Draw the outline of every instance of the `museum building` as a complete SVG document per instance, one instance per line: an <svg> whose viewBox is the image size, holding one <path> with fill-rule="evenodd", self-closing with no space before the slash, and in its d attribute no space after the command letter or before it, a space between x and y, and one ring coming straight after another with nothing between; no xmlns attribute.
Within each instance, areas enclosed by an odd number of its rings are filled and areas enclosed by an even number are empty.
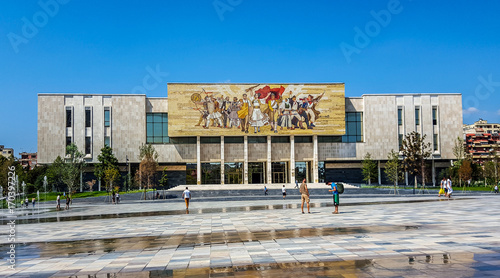
<svg viewBox="0 0 500 278"><path fill-rule="evenodd" d="M140 163L139 148L142 144L152 144L158 153L159 170L167 171L169 186L185 184L286 184L305 179L310 183L321 183L328 180L362 184L361 162L367 153L378 163L379 183L388 183L383 172L390 150L399 150L405 135L413 131L425 134L432 150L430 159L432 177L430 182L434 183L440 170L450 166L451 160L455 159L452 150L456 138L462 135L462 94L423 93L419 94L366 94L359 97L345 97L344 83L269 84L199 83L169 83L167 98L151 98L141 94L86 94L38 93L38 164L50 164L59 156L64 157L66 146L73 143L84 153L88 166L98 162L99 151L106 145L111 146L120 164L121 173L134 172ZM91 179L93 175L91 166L83 179ZM406 184L412 184L412 179L406 178Z"/></svg>

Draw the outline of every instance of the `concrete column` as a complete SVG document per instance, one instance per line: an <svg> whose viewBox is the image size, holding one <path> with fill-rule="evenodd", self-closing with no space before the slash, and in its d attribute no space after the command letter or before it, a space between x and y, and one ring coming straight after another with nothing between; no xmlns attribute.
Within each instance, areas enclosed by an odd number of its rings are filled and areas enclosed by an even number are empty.
<svg viewBox="0 0 500 278"><path fill-rule="evenodd" d="M379 159L378 164L378 184L381 185L381 163Z"/></svg>
<svg viewBox="0 0 500 278"><path fill-rule="evenodd" d="M267 152L266 175L266 179L268 184L271 184L272 182L272 174L271 170L272 152L271 146L272 142L271 140L271 136L267 136Z"/></svg>
<svg viewBox="0 0 500 278"><path fill-rule="evenodd" d="M290 138L290 181L292 185L294 184L295 180L295 156L294 139L294 135L291 135Z"/></svg>
<svg viewBox="0 0 500 278"><path fill-rule="evenodd" d="M224 184L225 182L225 178L224 155L224 136L221 136L221 152L220 156L221 178L221 184Z"/></svg>
<svg viewBox="0 0 500 278"><path fill-rule="evenodd" d="M434 187L436 184L436 178L435 167L434 158L432 155L432 182Z"/></svg>
<svg viewBox="0 0 500 278"><path fill-rule="evenodd" d="M80 192L83 192L83 171L80 171Z"/></svg>
<svg viewBox="0 0 500 278"><path fill-rule="evenodd" d="M318 140L317 135L313 135L313 163L312 167L313 175L313 182L315 183L319 183L319 176L318 171L319 173L318 164Z"/></svg>
<svg viewBox="0 0 500 278"><path fill-rule="evenodd" d="M201 147L200 136L197 136L197 184L200 185L201 183Z"/></svg>
<svg viewBox="0 0 500 278"><path fill-rule="evenodd" d="M407 187L408 185L408 172L405 172L405 183Z"/></svg>
<svg viewBox="0 0 500 278"><path fill-rule="evenodd" d="M244 184L248 184L248 137L246 136L244 136L244 166L243 164L244 170Z"/></svg>

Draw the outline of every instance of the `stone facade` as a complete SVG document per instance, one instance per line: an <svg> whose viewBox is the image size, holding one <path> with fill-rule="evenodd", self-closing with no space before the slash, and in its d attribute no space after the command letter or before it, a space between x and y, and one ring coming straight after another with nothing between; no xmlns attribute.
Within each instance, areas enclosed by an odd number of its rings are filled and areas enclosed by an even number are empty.
<svg viewBox="0 0 500 278"><path fill-rule="evenodd" d="M287 181L295 182L295 162L307 162L308 171L312 171L308 178L308 182L319 182L318 165L323 165L327 179L338 177L340 179L359 180L360 162L368 151L373 159L379 161L382 169L390 150L399 150L399 135L417 131L426 135L430 143L436 137L438 148L433 153L433 158L442 167L454 158L452 152L454 141L462 132L462 100L460 94L381 94L345 98L345 112L362 112L362 142L327 142L319 140L317 135L310 136L312 140L298 140L300 135L288 136L290 143L271 143L274 135L266 135L267 143L252 143L247 139L252 136L240 132L241 143L224 143L224 135L218 143L202 143L200 135L189 142L153 144L159 155L159 163L165 165L176 165L197 164L197 181L201 183L201 163L226 163L239 162L244 164L242 183L248 183L248 163L260 162L265 164L266 183L272 182L271 162L287 162ZM66 138L70 137L80 150L85 150L85 138L90 136L92 144L91 153L86 156L87 163L96 163L98 154L105 143L105 137L109 136L111 146L120 163L125 164L127 157L132 164L139 164L139 145L147 143L146 136L147 132L146 117L147 113L169 113L168 98L148 98L144 95L95 95L73 94L38 94L38 163L48 164L54 161L56 157L65 155ZM91 109L92 121L91 127L85 127L85 109ZM71 127L66 127L66 109L71 109L73 118ZM110 127L105 127L104 112L107 108L111 111ZM402 125L398 124L398 109L402 111ZM420 111L418 116L420 123L416 125L416 111ZM221 181L224 177L224 167L221 167ZM182 176L182 171L177 170L177 174ZM437 119L432 117L437 111ZM175 179L181 181L182 177Z"/></svg>

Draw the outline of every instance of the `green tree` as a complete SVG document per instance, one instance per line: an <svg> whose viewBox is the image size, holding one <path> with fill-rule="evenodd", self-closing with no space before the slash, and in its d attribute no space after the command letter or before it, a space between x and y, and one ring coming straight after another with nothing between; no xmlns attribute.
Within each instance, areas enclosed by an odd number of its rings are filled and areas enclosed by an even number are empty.
<svg viewBox="0 0 500 278"><path fill-rule="evenodd" d="M62 177L63 177L64 169L64 162L63 160L59 155L47 169L46 174L49 188L46 189L51 192L52 186L53 186L55 190L60 191L64 190L63 189L64 183Z"/></svg>
<svg viewBox="0 0 500 278"><path fill-rule="evenodd" d="M454 146L452 149L452 151L457 160L461 162L464 158L465 160L466 152L465 146L463 138L459 137L457 137L455 141Z"/></svg>
<svg viewBox="0 0 500 278"><path fill-rule="evenodd" d="M142 144L139 149L140 151L139 159L141 160L138 171L138 177L139 185L144 187L144 198L146 198L146 190L151 188L154 181L154 177L157 171L158 163L157 164L158 154L154 147L150 144Z"/></svg>
<svg viewBox="0 0 500 278"><path fill-rule="evenodd" d="M404 137L402 148L404 158L403 162L404 170L415 176L415 181L414 188L417 189L417 177L419 174L421 175L422 185L425 185L425 172L426 166L425 159L429 157L431 154L430 148L431 144L429 142L425 143L426 135L421 136L418 132L411 132Z"/></svg>
<svg viewBox="0 0 500 278"><path fill-rule="evenodd" d="M108 146L106 146L101 149L101 153L98 155L98 159L99 163L95 164L94 169L94 173L100 180L104 180L105 178L105 174L106 170L111 169L117 169L118 171L118 161L116 157L114 156L112 148Z"/></svg>
<svg viewBox="0 0 500 278"><path fill-rule="evenodd" d="M470 180L472 176L472 169L470 160L466 159L464 160L463 160L458 171L460 182L460 187L461 185L462 179L464 182ZM464 185L465 187L465 182Z"/></svg>
<svg viewBox="0 0 500 278"><path fill-rule="evenodd" d="M362 173L364 178L362 179L367 182L370 186L371 185L371 181L378 178L378 174L377 163L371 159L371 154L367 153L364 158L362 162Z"/></svg>
<svg viewBox="0 0 500 278"><path fill-rule="evenodd" d="M68 192L71 199L71 194L75 191L76 183L77 185L82 170L86 163L83 158L85 156L80 152L75 144L70 144L72 145L67 146L66 151L65 163L64 163L62 179L65 184L66 184L68 188Z"/></svg>
<svg viewBox="0 0 500 278"><path fill-rule="evenodd" d="M165 166L162 172L162 175L160 180L159 183L162 188L168 188L168 179L166 171L167 166L166 168Z"/></svg>
<svg viewBox="0 0 500 278"><path fill-rule="evenodd" d="M113 182L115 182L119 177L119 171L117 168L109 167L104 172L104 179L106 186L106 188L110 195L110 198L113 190ZM110 200L111 202L111 197Z"/></svg>
<svg viewBox="0 0 500 278"><path fill-rule="evenodd" d="M385 169L384 171L387 177L394 185L394 194L396 194L396 188L399 181L403 179L403 172L404 172L401 166L401 164L399 160L399 153L394 151L395 150L391 150L391 151L388 155L388 160L385 165Z"/></svg>

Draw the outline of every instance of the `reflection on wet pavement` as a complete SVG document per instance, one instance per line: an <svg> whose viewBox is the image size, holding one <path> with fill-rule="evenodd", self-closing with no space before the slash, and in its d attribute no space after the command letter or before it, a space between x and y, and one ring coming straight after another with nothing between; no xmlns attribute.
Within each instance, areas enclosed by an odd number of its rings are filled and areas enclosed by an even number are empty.
<svg viewBox="0 0 500 278"><path fill-rule="evenodd" d="M245 242L273 240L291 238L314 237L354 234L382 233L403 231L419 229L417 226L388 226L381 226L345 227L325 228L293 229L289 230L277 230L253 232L228 232L200 234L185 234L170 236L154 236L134 237L110 239L100 239L57 242L31 243L19 245L17 252L20 257L27 258L49 257L60 256L69 256L77 254L90 254L152 249L188 247ZM8 249L8 245L0 245L0 259L3 259ZM355 236L358 238L363 236Z"/></svg>
<svg viewBox="0 0 500 278"><path fill-rule="evenodd" d="M248 206L241 206L217 208L192 209L188 211L184 210L155 211L141 212L134 212L110 214L89 215L67 216L59 216L39 217L34 214L24 216L29 218L17 218L17 224L30 224L39 223L58 222L69 221L92 220L107 219L136 217L159 216L187 214L221 213L235 212L264 210L275 210L296 208L300 207L296 204L284 204L282 205L270 205ZM378 205L383 204L416 203L442 201L439 199L426 199L424 200L408 200L384 201L362 202L346 203L342 204L343 207L348 206ZM332 202L326 203L311 203L311 207L333 207ZM1 219L0 224L4 224L8 222L6 219ZM56 210L48 210L48 212L53 212ZM467 198L463 198L459 200L467 200Z"/></svg>
<svg viewBox="0 0 500 278"><path fill-rule="evenodd" d="M452 254L445 254L405 257L401 256L389 258L320 262L276 263L222 267L178 269L162 269L149 271L112 273L102 274L101 277L115 277L119 278L128 277L483 277L487 276L494 277L500 275L500 267L498 263L493 263L500 261L500 254L487 254L456 253ZM75 277L97 277L84 275Z"/></svg>

